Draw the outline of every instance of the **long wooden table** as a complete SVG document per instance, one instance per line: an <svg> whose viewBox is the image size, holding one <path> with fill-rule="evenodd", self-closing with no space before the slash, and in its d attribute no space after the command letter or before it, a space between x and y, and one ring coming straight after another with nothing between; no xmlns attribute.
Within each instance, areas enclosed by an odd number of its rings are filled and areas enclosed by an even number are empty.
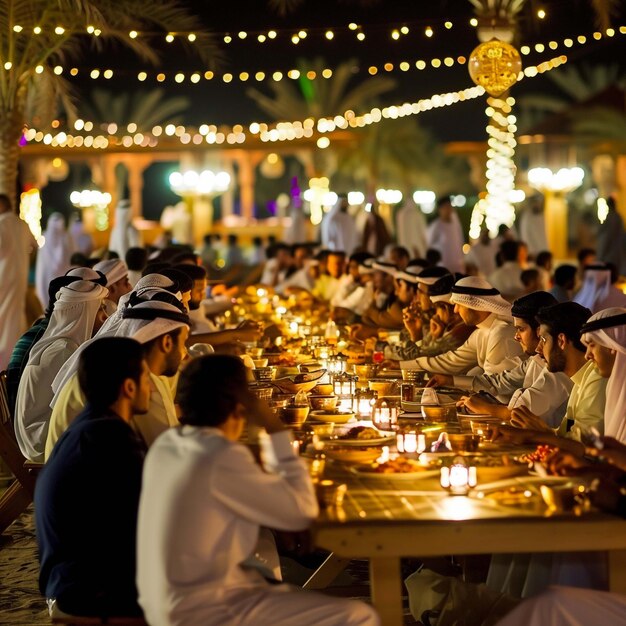
<svg viewBox="0 0 626 626"><path fill-rule="evenodd" d="M480 497L478 493L489 494L488 485L481 485L471 496L451 496L438 487L435 478L413 481L398 479L374 479L357 477L338 464L327 471L327 477L348 484L348 491L343 506L324 509L314 527L316 545L332 552L331 556L312 578L307 587L320 588L329 583L350 558L369 558L372 601L380 614L384 626L400 626L403 622L400 558L405 557L506 553L594 551L609 550L609 568L611 590L626 593L626 521L612 516L596 513L549 515L539 496L538 478L522 477L508 481L527 493L527 500L520 504L504 504L487 495Z"/></svg>

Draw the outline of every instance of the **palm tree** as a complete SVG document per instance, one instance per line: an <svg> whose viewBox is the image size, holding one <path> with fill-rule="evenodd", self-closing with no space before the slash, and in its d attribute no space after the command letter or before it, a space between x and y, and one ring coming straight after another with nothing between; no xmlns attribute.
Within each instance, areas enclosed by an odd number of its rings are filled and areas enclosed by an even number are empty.
<svg viewBox="0 0 626 626"><path fill-rule="evenodd" d="M385 119L378 123L354 131L357 138L354 145L337 148L339 160L338 174L343 177L364 183L370 195L378 186L398 188L404 191L419 189L428 189L440 194L454 190L458 193L471 190L467 168L462 159L445 155L440 145L428 131L419 125L417 119L405 117L394 120Z"/></svg>
<svg viewBox="0 0 626 626"><path fill-rule="evenodd" d="M4 0L0 5L0 63L4 69L0 73L0 193L7 193L12 198L16 183L19 154L19 142L27 117L27 107L45 101L48 114L58 98L63 98L66 110L73 112L68 84L53 72L53 65L64 66L83 51L88 40L96 50L101 50L104 42L112 40L122 44L146 61L157 63L159 56L148 38L129 36L132 29L148 31L185 32L203 29L202 24L185 8L180 0ZM212 64L216 56L216 48L211 37L203 33L194 44L193 49L208 64ZM87 27L95 28L99 36L87 36Z"/></svg>
<svg viewBox="0 0 626 626"><path fill-rule="evenodd" d="M623 111L606 107L595 107L574 115L573 130L578 139L585 142L610 141L621 146L622 148L626 147L626 118Z"/></svg>
<svg viewBox="0 0 626 626"><path fill-rule="evenodd" d="M117 94L103 89L94 89L90 94L89 100L81 102L80 107L81 117L103 124L113 122L119 125L126 125L131 122L136 122L140 125L139 130L147 130L158 124L168 123L177 124L182 121L182 114L189 108L191 101L185 96L167 97L164 90L160 88L150 90L142 90Z"/></svg>
<svg viewBox="0 0 626 626"><path fill-rule="evenodd" d="M311 62L301 59L297 61L297 69L301 72L298 81L281 81L272 83L270 87L273 92L272 98L253 88L246 91L247 95L255 100L257 105L276 120L304 119L310 117L317 118L327 116L334 116L349 110L361 110L366 103L396 87L396 81L387 77L374 77L364 80L355 87L350 87L349 83L353 75L353 68L356 64L356 60L347 60L338 65L329 79L310 80L305 76L312 70L319 77L327 66L322 58L317 58Z"/></svg>

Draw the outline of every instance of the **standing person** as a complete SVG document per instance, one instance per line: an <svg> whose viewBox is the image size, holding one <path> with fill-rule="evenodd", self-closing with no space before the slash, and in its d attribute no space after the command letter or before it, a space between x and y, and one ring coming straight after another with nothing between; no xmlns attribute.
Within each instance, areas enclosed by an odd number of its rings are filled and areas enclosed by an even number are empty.
<svg viewBox="0 0 626 626"><path fill-rule="evenodd" d="M437 204L438 216L430 225L427 232L428 240L428 247L436 249L441 255L441 265L447 268L452 272L464 272L464 259L463 250L464 238L459 218L451 203L450 198L446 196L438 200Z"/></svg>
<svg viewBox="0 0 626 626"><path fill-rule="evenodd" d="M38 462L42 462L51 411L50 404L53 398L52 382L63 365L80 346L95 334L107 317L101 306L108 289L90 281L80 280L61 288L48 326L42 337L33 348L19 384L15 415L15 435L21 451L27 459Z"/></svg>
<svg viewBox="0 0 626 626"><path fill-rule="evenodd" d="M6 369L14 346L21 335L26 329L26 321L25 308L28 279L29 256L31 252L37 248L37 244L29 229L28 225L13 211L9 197L4 194L0 194L0 370Z"/></svg>
<svg viewBox="0 0 626 626"><path fill-rule="evenodd" d="M235 234L229 234L227 238L227 246L225 252L225 263L224 268L227 269L240 266L244 264L244 254L238 242L238 236Z"/></svg>
<svg viewBox="0 0 626 626"><path fill-rule="evenodd" d="M139 233L132 223L132 212L129 200L120 200L115 209L115 218L109 241L109 249L114 251L118 254L119 258L124 259L128 250L135 247L142 247L141 238Z"/></svg>
<svg viewBox="0 0 626 626"><path fill-rule="evenodd" d="M349 206L346 195L341 195L336 204L331 210L323 221L321 226L322 246L332 251L342 251L349 255L354 251L358 244L358 239L355 221L348 211Z"/></svg>
<svg viewBox="0 0 626 626"><path fill-rule="evenodd" d="M73 242L65 226L65 217L60 213L55 212L50 215L43 235L45 240L44 244L39 250L37 255L35 277L37 295L44 308L48 302L48 287L52 279L65 274L70 268L70 260L73 250Z"/></svg>
<svg viewBox="0 0 626 626"><path fill-rule="evenodd" d="M608 197L606 201L608 212L604 222L600 224L598 229L597 246L597 255L599 260L605 263L611 263L617 268L618 272L626 270L624 266L626 264L625 239L624 223L621 216L617 210L614 197Z"/></svg>
<svg viewBox="0 0 626 626"><path fill-rule="evenodd" d="M373 203L364 225L362 240L362 249L376 257L381 256L384 252L387 246L392 241L386 225L384 219L379 215L378 211L377 204Z"/></svg>
<svg viewBox="0 0 626 626"><path fill-rule="evenodd" d="M396 214L396 237L398 245L403 247L410 251L411 258L424 258L428 247L426 234L427 228L426 222L423 214L421 210L412 199L408 199L402 208L400 208Z"/></svg>
<svg viewBox="0 0 626 626"><path fill-rule="evenodd" d="M498 252L498 245L495 239L491 239L488 228L482 226L479 238L472 245L469 252L466 256L465 260L467 264L476 267L480 275L485 278L491 275L496 269L496 256Z"/></svg>
<svg viewBox="0 0 626 626"><path fill-rule="evenodd" d="M535 257L541 252L548 249L544 211L544 204L543 197L539 194L535 194L528 199L527 206L520 216L520 239L527 243L529 254Z"/></svg>
<svg viewBox="0 0 626 626"><path fill-rule="evenodd" d="M303 626L377 626L379 620L374 610L363 603L294 590L284 585L270 585L251 564L261 525L286 531L303 531L319 513L315 494L306 466L294 453L289 432L267 405L256 401L248 390L245 367L239 358L220 355L211 355L194 359L181 374L178 387L178 399L182 410L181 427L163 433L148 452L144 469L137 530L137 581L139 600L148 622L156 626L236 626L261 625L286 626L297 623ZM262 440L263 469L258 466L249 450L237 442L247 421L267 430L267 437Z"/></svg>
<svg viewBox="0 0 626 626"><path fill-rule="evenodd" d="M35 493L35 519L40 565L39 585L41 593L50 600L54 599L61 611L74 615L107 617L140 615L135 580L137 514L145 446L129 425L133 416L145 414L149 407L150 389L149 370L139 343L129 338L102 338L93 343L80 355L79 382L88 404L61 437L38 478Z"/></svg>
<svg viewBox="0 0 626 626"><path fill-rule="evenodd" d="M585 267L582 287L572 300L588 308L594 313L609 307L619 307L626 306L626 295L613 285L617 278L614 274L614 269L607 265L599 263L596 263Z"/></svg>

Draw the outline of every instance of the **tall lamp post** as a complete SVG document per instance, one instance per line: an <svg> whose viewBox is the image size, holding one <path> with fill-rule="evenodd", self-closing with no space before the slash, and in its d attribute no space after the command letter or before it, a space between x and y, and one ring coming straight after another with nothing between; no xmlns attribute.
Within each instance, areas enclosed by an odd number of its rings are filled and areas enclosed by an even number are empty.
<svg viewBox="0 0 626 626"><path fill-rule="evenodd" d="M562 260L568 258L568 232L566 195L581 185L584 178L584 170L578 166L571 168L562 168L556 172L546 168L534 168L528 171L528 181L531 186L541 192L544 196L545 201L544 210L548 245L556 260Z"/></svg>
<svg viewBox="0 0 626 626"><path fill-rule="evenodd" d="M212 199L226 192L230 185L230 175L226 172L214 172L208 169L200 172L189 170L183 173L176 171L169 175L169 183L172 191L183 198L185 207L191 218L191 236L195 245L200 245L203 236L209 232L212 226L213 218L213 212Z"/></svg>

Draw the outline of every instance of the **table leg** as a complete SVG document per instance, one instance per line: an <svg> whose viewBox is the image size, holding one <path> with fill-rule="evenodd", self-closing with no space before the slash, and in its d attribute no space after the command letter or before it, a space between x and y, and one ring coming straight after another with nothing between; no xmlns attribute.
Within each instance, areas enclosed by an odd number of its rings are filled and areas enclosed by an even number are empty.
<svg viewBox="0 0 626 626"><path fill-rule="evenodd" d="M611 592L626 594L626 550L614 550L609 552L609 588Z"/></svg>
<svg viewBox="0 0 626 626"><path fill-rule="evenodd" d="M402 588L400 559L396 557L378 557L370 559L370 580L372 601L381 618L381 626L403 626Z"/></svg>
<svg viewBox="0 0 626 626"><path fill-rule="evenodd" d="M314 590L325 589L346 567L349 563L350 559L340 558L332 552L326 559L303 585L304 589Z"/></svg>

